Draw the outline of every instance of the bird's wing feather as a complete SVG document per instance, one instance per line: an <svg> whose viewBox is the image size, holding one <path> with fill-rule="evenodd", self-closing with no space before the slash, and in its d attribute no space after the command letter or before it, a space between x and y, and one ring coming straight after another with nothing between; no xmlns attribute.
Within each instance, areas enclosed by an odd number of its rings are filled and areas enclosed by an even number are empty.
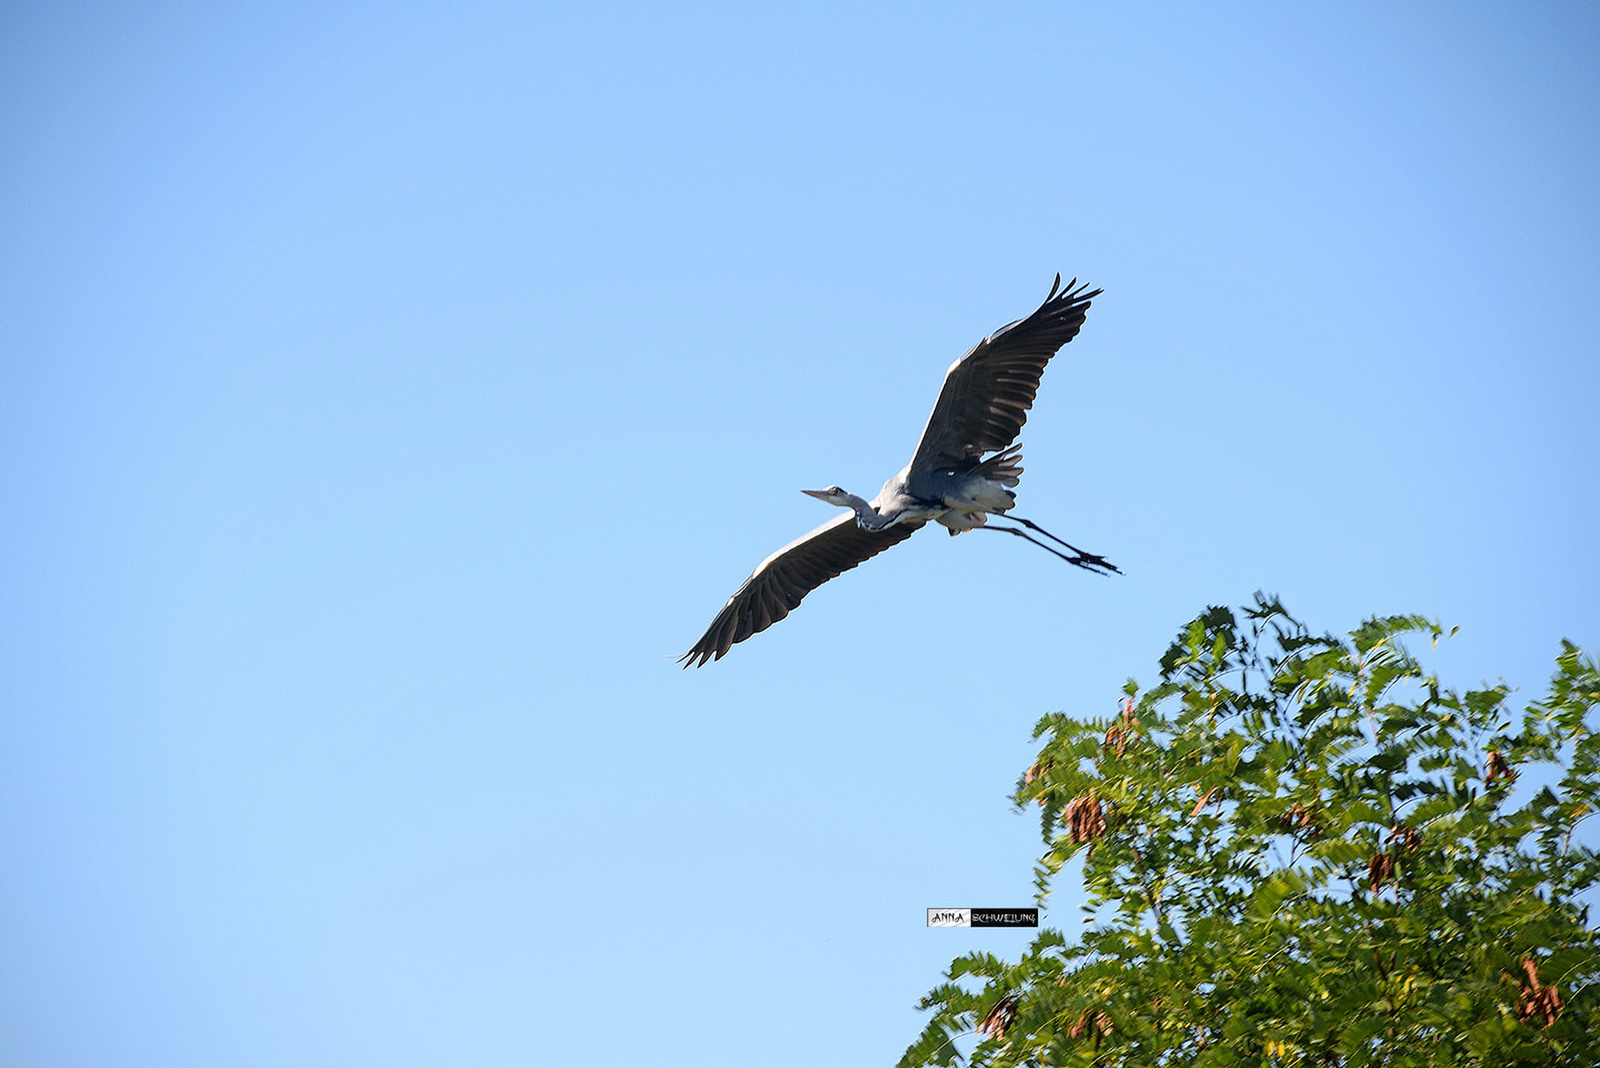
<svg viewBox="0 0 1600 1068"><path fill-rule="evenodd" d="M1009 446L1018 436L1036 396L1042 374L1051 357L1079 332L1092 299L1103 291L1077 285L1076 278L1063 289L1058 275L1044 303L1031 315L994 331L952 365L909 468L912 476L961 463Z"/></svg>
<svg viewBox="0 0 1600 1068"><path fill-rule="evenodd" d="M701 666L726 654L732 646L785 617L807 594L830 579L909 537L921 524L892 526L882 531L867 531L858 525L853 514L846 512L767 557L724 605L700 640L679 660L686 666Z"/></svg>

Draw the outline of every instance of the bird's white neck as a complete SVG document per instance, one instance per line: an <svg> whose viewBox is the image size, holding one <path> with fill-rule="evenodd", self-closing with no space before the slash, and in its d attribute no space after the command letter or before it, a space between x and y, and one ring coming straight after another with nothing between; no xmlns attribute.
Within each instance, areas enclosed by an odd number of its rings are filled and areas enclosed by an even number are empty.
<svg viewBox="0 0 1600 1068"><path fill-rule="evenodd" d="M893 517L881 515L869 502L854 494L845 492L844 496L855 513L857 524L866 529L875 531L884 529L893 523Z"/></svg>

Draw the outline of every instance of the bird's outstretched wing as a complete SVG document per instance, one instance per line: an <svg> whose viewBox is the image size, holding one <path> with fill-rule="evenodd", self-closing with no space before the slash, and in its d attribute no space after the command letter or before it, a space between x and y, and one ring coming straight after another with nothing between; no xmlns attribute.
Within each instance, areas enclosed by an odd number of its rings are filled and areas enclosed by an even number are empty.
<svg viewBox="0 0 1600 1068"><path fill-rule="evenodd" d="M724 605L700 640L680 660L684 667L701 666L726 654L732 646L784 618L810 592L832 578L909 537L921 525L897 525L878 532L861 529L852 513L844 513L767 557Z"/></svg>
<svg viewBox="0 0 1600 1068"><path fill-rule="evenodd" d="M1059 274L1042 306L1029 316L1002 327L977 344L949 368L938 399L909 467L911 476L956 465L1009 446L1019 434L1035 398L1043 371L1052 356L1078 334L1092 299L1103 291L1069 282L1063 290Z"/></svg>

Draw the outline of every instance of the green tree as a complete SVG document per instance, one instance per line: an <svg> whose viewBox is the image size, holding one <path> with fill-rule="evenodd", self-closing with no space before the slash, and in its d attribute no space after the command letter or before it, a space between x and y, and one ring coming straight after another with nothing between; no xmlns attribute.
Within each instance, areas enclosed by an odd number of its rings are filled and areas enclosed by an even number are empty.
<svg viewBox="0 0 1600 1068"><path fill-rule="evenodd" d="M1600 855L1573 837L1574 826L1594 811L1600 791L1599 745L1588 714L1600 708L1600 669L1565 642L1548 696L1514 715L1505 685L1458 694L1443 688L1400 644L1405 635L1440 638L1438 625L1414 616L1370 620L1343 640L1313 634L1260 594L1247 610L1211 609L1186 627L1162 659L1160 684L1143 693L1130 681L1118 716L1107 722L1046 715L1034 735L1047 741L1014 796L1041 806L1045 853L1036 871L1041 903L1068 861L1082 855L1088 922L1076 941L1045 928L1014 964L980 952L960 958L922 1004L932 1018L900 1065L1571 1065L1600 1065L1600 943L1579 897L1600 870Z"/></svg>

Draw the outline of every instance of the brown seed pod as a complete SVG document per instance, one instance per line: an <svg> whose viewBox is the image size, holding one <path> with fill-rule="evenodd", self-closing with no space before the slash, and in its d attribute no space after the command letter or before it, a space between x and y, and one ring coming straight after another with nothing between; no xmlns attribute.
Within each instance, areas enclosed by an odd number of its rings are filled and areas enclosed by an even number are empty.
<svg viewBox="0 0 1600 1068"><path fill-rule="evenodd" d="M1536 962L1530 958L1523 958L1524 977L1521 992L1522 1004L1519 1010L1519 1018L1530 1021L1536 1017L1542 1018L1544 1027L1551 1027L1564 1006L1557 986L1541 986L1538 976ZM1514 978L1506 972L1501 974L1508 980Z"/></svg>
<svg viewBox="0 0 1600 1068"><path fill-rule="evenodd" d="M1386 880L1392 877L1394 870L1394 858L1389 852L1379 852L1372 857L1369 866L1369 875L1372 894L1377 894Z"/></svg>
<svg viewBox="0 0 1600 1068"><path fill-rule="evenodd" d="M1072 799L1062 812L1061 822L1067 831L1070 840L1074 842L1085 842L1099 837L1106 832L1107 826L1102 806L1092 793L1085 792Z"/></svg>
<svg viewBox="0 0 1600 1068"><path fill-rule="evenodd" d="M1484 781L1486 786L1492 784L1499 778L1504 778L1509 782L1515 782L1518 773L1512 769L1502 753L1496 749L1492 749L1487 752L1486 768Z"/></svg>
<svg viewBox="0 0 1600 1068"><path fill-rule="evenodd" d="M1320 838L1323 832L1321 827L1312 822L1311 813L1302 806L1299 802L1295 802L1290 809L1281 815L1278 821L1278 827L1283 831L1294 832L1298 829L1304 829L1308 838L1313 839Z"/></svg>
<svg viewBox="0 0 1600 1068"><path fill-rule="evenodd" d="M1093 1035L1095 1042L1095 1049L1099 1048L1101 1039L1115 1030L1108 1016L1096 1008L1089 1008L1084 1011L1075 1023L1068 1028L1069 1038L1078 1039L1087 1034Z"/></svg>
<svg viewBox="0 0 1600 1068"><path fill-rule="evenodd" d="M1016 996L1008 993L1001 997L977 1025L976 1031L989 1034L995 1041L1001 1041L1010 1027L1016 1015L1018 1002Z"/></svg>
<svg viewBox="0 0 1600 1068"><path fill-rule="evenodd" d="M1419 831L1402 823L1397 822L1392 826L1389 841L1400 843L1407 853L1414 853L1420 846L1422 837Z"/></svg>
<svg viewBox="0 0 1600 1068"><path fill-rule="evenodd" d="M1129 744L1136 734L1139 724L1132 698L1127 698L1121 703L1122 711L1120 717L1106 732L1104 743L1105 749L1112 752L1118 757L1123 756Z"/></svg>
<svg viewBox="0 0 1600 1068"><path fill-rule="evenodd" d="M1049 757L1043 757L1028 768L1024 776L1024 786L1037 782L1042 784L1046 775L1054 765L1054 759ZM1042 791L1035 799L1037 804L1043 807L1046 803L1046 798Z"/></svg>

